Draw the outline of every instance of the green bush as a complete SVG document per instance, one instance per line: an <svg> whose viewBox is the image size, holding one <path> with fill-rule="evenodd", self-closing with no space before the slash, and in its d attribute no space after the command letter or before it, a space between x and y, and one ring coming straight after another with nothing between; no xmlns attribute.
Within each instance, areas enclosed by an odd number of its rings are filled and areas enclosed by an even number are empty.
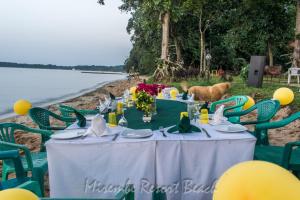
<svg viewBox="0 0 300 200"><path fill-rule="evenodd" d="M242 80L246 82L248 79L249 65L250 64L247 64L243 66L240 73L240 78L241 76Z"/></svg>

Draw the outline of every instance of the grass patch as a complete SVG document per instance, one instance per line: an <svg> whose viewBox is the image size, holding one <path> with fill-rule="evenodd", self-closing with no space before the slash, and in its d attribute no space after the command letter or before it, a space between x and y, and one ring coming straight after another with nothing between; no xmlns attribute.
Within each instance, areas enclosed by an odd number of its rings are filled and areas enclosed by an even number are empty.
<svg viewBox="0 0 300 200"><path fill-rule="evenodd" d="M300 97L299 88L294 86L288 86L286 81L284 82L280 82L275 79L274 78L273 82L268 81L264 81L262 88L249 87L240 77L234 77L233 80L231 89L227 92L231 95L245 95L252 96L254 97L256 101L263 99L271 99L275 90L281 87L287 87L293 90L295 97L294 101L289 105L293 107L293 108L295 112L300 110ZM217 83L224 82L219 79L220 78L214 77L209 81L194 79L187 80L189 86L196 86L194 85L203 86L209 86ZM180 83L182 83L180 81L176 82L167 83L167 85L173 86L177 88L181 91ZM152 83L154 83L153 82L152 78L147 82Z"/></svg>

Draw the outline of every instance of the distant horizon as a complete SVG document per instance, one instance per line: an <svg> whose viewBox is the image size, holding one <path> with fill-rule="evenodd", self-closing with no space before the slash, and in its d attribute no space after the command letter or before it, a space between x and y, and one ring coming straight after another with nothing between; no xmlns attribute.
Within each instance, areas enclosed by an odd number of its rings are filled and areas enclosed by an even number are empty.
<svg viewBox="0 0 300 200"><path fill-rule="evenodd" d="M50 64L34 63L22 63L18 62L2 61L0 59L0 67L1 67L1 64L4 63L16 64L23 65L45 65L45 66L49 65L61 67L69 67L84 66L96 66L111 67L120 66L124 66L124 64L107 65L97 64L92 64L90 65L86 64L70 65L64 65ZM2 67L6 67L4 66L2 66Z"/></svg>
<svg viewBox="0 0 300 200"><path fill-rule="evenodd" d="M16 63L39 63L45 65L74 66L81 65L97 65L114 66L124 62L128 58L132 45L129 34L127 33L126 27L131 14L119 11L118 7L122 4L121 0L107 1L102 5L98 4L96 0L63 0L46 0L42 1L34 0L11 0L7 1L0 1L0 18L6 20L0 20L1 31L0 34L0 61Z"/></svg>

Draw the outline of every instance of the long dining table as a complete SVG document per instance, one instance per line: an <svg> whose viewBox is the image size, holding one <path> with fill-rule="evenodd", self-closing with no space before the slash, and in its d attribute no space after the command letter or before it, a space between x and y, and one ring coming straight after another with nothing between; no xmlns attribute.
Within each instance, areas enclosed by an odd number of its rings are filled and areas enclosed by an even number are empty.
<svg viewBox="0 0 300 200"><path fill-rule="evenodd" d="M256 138L246 131L239 133L226 133L217 131L213 125L193 122L195 126L206 129L211 137L201 132L182 134L172 134L165 131L166 137L157 129L161 126L167 128L178 123L180 112L186 111L186 104L182 102L169 100L157 100L157 114L151 123L143 123L142 114L133 107L124 112L128 122L128 128L135 129L151 129L153 133L152 137L135 139L120 137L113 141L114 136L98 137L94 135L70 140L57 140L51 139L46 143L49 172L50 192L50 198L95 198L101 196L109 195L127 184L133 184L135 189L135 199L147 200L152 198L152 193L154 188L164 189L168 199L188 199L211 200L215 184L220 176L228 169L236 164L253 159ZM115 131L122 131L124 127L114 127ZM69 129L78 128L76 124L72 124ZM88 121L87 127L91 125Z"/></svg>

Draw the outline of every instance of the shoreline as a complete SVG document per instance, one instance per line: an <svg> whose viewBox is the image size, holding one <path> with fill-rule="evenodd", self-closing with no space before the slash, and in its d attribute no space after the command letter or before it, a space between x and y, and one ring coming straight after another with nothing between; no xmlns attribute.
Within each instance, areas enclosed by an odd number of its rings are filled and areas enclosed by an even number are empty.
<svg viewBox="0 0 300 200"><path fill-rule="evenodd" d="M100 83L98 85L70 95L67 95L62 98L37 104L33 105L36 106L43 107L50 110L55 113L60 114L58 108L58 104L62 103L68 105L73 106L78 109L95 109L100 99L104 100L104 96L109 94L109 91L116 96L121 96L125 90L136 84L142 80L133 80L129 81L125 78L120 79L113 81L108 81ZM8 122L19 123L33 128L37 127L32 121L28 115L24 116L17 115L14 113L8 113L0 115L0 122ZM141 78L146 78L145 76Z"/></svg>
<svg viewBox="0 0 300 200"><path fill-rule="evenodd" d="M107 84L112 83L116 81L125 80L123 79L117 79L119 80L111 81L107 81L99 83L92 87L81 90L77 92L61 96L61 97L54 98L50 98L40 102L34 103L35 107L47 107L56 104L62 103L70 100L84 95L91 92L95 91L100 88ZM13 109L12 109L7 112L3 113L0 113L0 120L2 120L18 116L16 113L14 113Z"/></svg>

